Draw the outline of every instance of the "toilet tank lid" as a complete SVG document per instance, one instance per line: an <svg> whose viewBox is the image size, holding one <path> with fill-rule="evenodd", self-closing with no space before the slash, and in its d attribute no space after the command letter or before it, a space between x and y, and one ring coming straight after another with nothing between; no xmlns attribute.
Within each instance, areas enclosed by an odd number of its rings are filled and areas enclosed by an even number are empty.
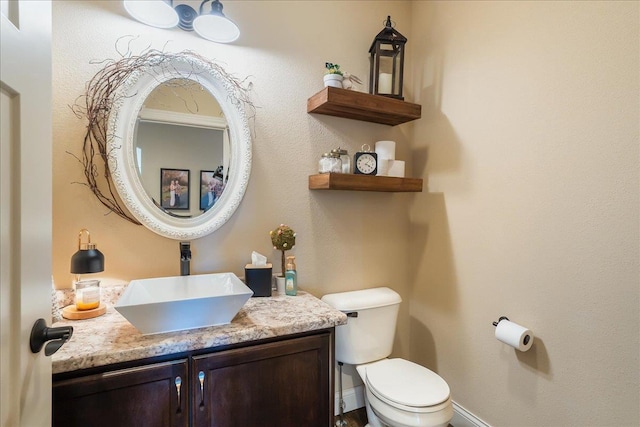
<svg viewBox="0 0 640 427"><path fill-rule="evenodd" d="M399 294L387 287L380 287L378 288L366 289L362 290L328 294L322 297L322 300L334 308L343 311L350 311L381 307L391 305L399 304L402 300Z"/></svg>

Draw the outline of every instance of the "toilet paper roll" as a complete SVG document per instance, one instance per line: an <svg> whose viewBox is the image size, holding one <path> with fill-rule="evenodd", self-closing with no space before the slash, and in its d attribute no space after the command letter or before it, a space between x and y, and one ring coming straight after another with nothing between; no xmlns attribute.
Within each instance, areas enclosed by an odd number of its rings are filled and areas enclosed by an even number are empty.
<svg viewBox="0 0 640 427"><path fill-rule="evenodd" d="M375 144L375 151L378 155L378 159L382 159L395 160L395 153L396 145L395 141L377 141Z"/></svg>
<svg viewBox="0 0 640 427"><path fill-rule="evenodd" d="M386 159L379 159L377 165L377 171L376 176L387 176L389 171L390 163L394 161Z"/></svg>
<svg viewBox="0 0 640 427"><path fill-rule="evenodd" d="M389 163L388 171L387 172L387 176L396 177L405 177L405 161L395 160L390 160Z"/></svg>
<svg viewBox="0 0 640 427"><path fill-rule="evenodd" d="M520 351L524 352L530 349L533 343L534 337L530 330L522 326L507 320L500 320L496 327L495 337L500 341L511 346Z"/></svg>

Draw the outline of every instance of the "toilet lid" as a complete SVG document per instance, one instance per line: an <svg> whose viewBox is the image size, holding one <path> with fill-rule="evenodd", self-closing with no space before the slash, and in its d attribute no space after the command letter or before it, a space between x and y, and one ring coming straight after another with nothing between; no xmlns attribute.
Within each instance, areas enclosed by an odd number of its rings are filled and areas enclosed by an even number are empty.
<svg viewBox="0 0 640 427"><path fill-rule="evenodd" d="M368 367L366 371L366 381L371 391L379 397L398 404L415 407L428 407L442 403L449 398L450 392L448 384L438 375L425 367L403 359L390 359L375 363Z"/></svg>

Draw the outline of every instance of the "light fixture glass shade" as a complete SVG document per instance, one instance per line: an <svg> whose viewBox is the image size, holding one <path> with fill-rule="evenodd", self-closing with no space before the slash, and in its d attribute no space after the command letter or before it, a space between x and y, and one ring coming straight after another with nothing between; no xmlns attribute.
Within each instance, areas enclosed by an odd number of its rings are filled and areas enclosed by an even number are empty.
<svg viewBox="0 0 640 427"><path fill-rule="evenodd" d="M126 11L135 19L147 25L159 28L171 28L176 26L179 21L178 15L171 5L162 0L124 0L123 3Z"/></svg>
<svg viewBox="0 0 640 427"><path fill-rule="evenodd" d="M238 39L240 35L240 31L236 24L227 18L216 14L209 14L207 15L201 15L196 18L193 23L193 27L196 33L208 40L220 43L229 43Z"/></svg>

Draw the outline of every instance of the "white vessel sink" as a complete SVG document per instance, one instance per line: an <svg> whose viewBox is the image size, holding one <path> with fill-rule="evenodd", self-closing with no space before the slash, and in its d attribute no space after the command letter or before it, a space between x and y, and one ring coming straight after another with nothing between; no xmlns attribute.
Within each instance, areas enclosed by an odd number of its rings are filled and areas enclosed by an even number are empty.
<svg viewBox="0 0 640 427"><path fill-rule="evenodd" d="M143 335L184 330L217 325L228 324L254 293L233 273L216 273L212 274L154 278L131 281L114 308L139 330Z"/></svg>

